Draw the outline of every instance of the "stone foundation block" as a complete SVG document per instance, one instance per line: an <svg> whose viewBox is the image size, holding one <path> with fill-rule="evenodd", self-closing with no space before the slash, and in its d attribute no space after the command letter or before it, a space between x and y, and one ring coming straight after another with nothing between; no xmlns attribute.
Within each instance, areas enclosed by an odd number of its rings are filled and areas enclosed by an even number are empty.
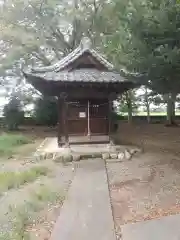
<svg viewBox="0 0 180 240"><path fill-rule="evenodd" d="M118 155L118 158L120 161L124 160L125 156L124 152L120 152Z"/></svg>
<svg viewBox="0 0 180 240"><path fill-rule="evenodd" d="M103 153L102 155L102 159L105 160L109 159L110 158L110 154L108 153Z"/></svg>
<svg viewBox="0 0 180 240"><path fill-rule="evenodd" d="M110 155L111 159L117 159L118 158L118 154L116 153L111 153Z"/></svg>
<svg viewBox="0 0 180 240"><path fill-rule="evenodd" d="M125 150L124 155L126 160L130 160L132 158L132 154L127 150Z"/></svg>
<svg viewBox="0 0 180 240"><path fill-rule="evenodd" d="M73 155L72 158L73 156L73 161L76 162L80 161L81 158L80 155Z"/></svg>

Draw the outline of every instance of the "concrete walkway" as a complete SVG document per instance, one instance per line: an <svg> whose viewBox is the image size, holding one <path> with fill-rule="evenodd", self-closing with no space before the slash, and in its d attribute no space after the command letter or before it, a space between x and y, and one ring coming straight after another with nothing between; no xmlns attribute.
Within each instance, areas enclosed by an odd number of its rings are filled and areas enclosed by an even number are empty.
<svg viewBox="0 0 180 240"><path fill-rule="evenodd" d="M94 240L115 240L116 238L114 229L114 225L111 208L110 201L105 165L103 160L87 160L89 161L80 162L78 167L76 171L75 177L70 188L67 198L61 210L59 218L52 233L51 240Z"/></svg>
<svg viewBox="0 0 180 240"><path fill-rule="evenodd" d="M180 214L176 214L178 215L169 216L158 219L141 222L133 224L128 224L121 227L122 232L123 240L179 240L180 238Z"/></svg>

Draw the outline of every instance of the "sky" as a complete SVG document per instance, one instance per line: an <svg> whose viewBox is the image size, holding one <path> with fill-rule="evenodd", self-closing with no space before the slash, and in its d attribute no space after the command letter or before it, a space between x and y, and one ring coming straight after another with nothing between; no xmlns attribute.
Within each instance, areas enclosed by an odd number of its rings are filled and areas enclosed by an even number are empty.
<svg viewBox="0 0 180 240"><path fill-rule="evenodd" d="M4 106L7 102L7 100L5 98L1 97L0 97L0 117L4 116L3 115L3 110Z"/></svg>
<svg viewBox="0 0 180 240"><path fill-rule="evenodd" d="M3 110L4 106L8 103L9 99L9 97L5 97L6 94L7 96L7 91L2 85L0 88L0 117L4 116L3 115ZM34 107L34 105L32 104L30 104L23 110L27 111L31 111ZM10 92L12 92L11 90Z"/></svg>
<svg viewBox="0 0 180 240"><path fill-rule="evenodd" d="M4 105L8 103L8 99L3 96L5 94L5 90L2 86L0 89L0 117L1 117L3 113L3 109Z"/></svg>

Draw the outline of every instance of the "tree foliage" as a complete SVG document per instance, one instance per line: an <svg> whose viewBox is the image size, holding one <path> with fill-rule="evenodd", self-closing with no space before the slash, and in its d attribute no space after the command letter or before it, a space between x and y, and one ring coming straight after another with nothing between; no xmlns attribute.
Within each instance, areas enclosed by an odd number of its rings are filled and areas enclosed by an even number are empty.
<svg viewBox="0 0 180 240"><path fill-rule="evenodd" d="M57 124L58 118L57 103L56 99L47 97L42 97L44 98L41 98L36 101L35 108L33 116L37 124L42 125L50 126L54 126Z"/></svg>
<svg viewBox="0 0 180 240"><path fill-rule="evenodd" d="M79 43L83 35L88 35L94 42L101 33L96 31L98 23L101 24L101 17L99 14L103 8L103 6L107 4L106 0L101 1L95 0L81 0L69 1L47 0L48 1L31 0L27 1L17 0L6 1L3 6L1 12L0 23L4 48L4 53L6 56L3 61L2 65L3 69L11 67L13 62L20 61L21 66L23 61L30 64L38 64L49 65L54 61L60 59L74 49Z"/></svg>
<svg viewBox="0 0 180 240"><path fill-rule="evenodd" d="M116 66L117 70L123 69L123 72L128 78L137 80L140 84L145 85L156 93L167 94L169 101L169 106L173 107L172 101L180 91L180 46L179 42L180 36L180 5L178 2L166 0L117 0L113 1L105 0L64 0L60 1L56 0L12 0L0 5L0 29L1 33L0 52L0 83L9 88L16 89L22 82L23 77L21 70L26 66L49 65L65 56L78 45L83 35L90 37L95 47L104 52L110 61ZM34 93L30 95L28 91L21 90L19 86L19 94L24 102L30 102ZM121 108L127 106L129 96L127 92L122 99L127 104L122 104ZM154 96L148 96L148 101L154 101ZM134 108L133 93L132 96L132 112ZM142 101L147 102L147 98ZM173 109L168 111L172 113Z"/></svg>
<svg viewBox="0 0 180 240"><path fill-rule="evenodd" d="M25 98L28 91L24 91L24 87L22 71L24 67L32 66L49 65L55 62L63 57L73 50L80 42L83 35L90 37L94 45L102 49L104 45L103 42L103 37L108 28L107 22L109 18L102 13L106 10L110 3L108 0L72 0L68 1L64 0L61 1L57 0L30 0L26 1L20 0L14 0L10 1L4 1L4 4L0 4L0 29L1 33L0 50L0 82L4 87L8 87L7 93L12 92L18 86L19 93ZM23 89L21 94L19 89Z"/></svg>
<svg viewBox="0 0 180 240"><path fill-rule="evenodd" d="M17 130L19 125L23 123L24 117L24 112L22 110L20 102L18 98L14 96L14 97L11 98L8 104L5 105L4 110L3 109L5 119L5 123L9 130Z"/></svg>
<svg viewBox="0 0 180 240"><path fill-rule="evenodd" d="M180 46L179 42L180 36L180 5L177 1L161 0L150 0L146 1L142 0L134 0L122 1L116 0L114 6L114 19L117 21L112 24L116 26L115 34L111 35L107 42L107 50L111 53L110 55L114 57L117 67L123 69L123 72L126 77L134 80L141 84L146 86L157 93L168 95L167 107L168 119L169 123L173 122L174 109L176 96L180 91L180 69L179 65L180 59Z"/></svg>
<svg viewBox="0 0 180 240"><path fill-rule="evenodd" d="M131 91L131 94L125 93L120 96L119 97L117 104L117 108L116 106L118 112L124 114L122 113L127 113L129 108L129 98L131 98L132 107L131 105L132 110L132 114L136 113L137 109L138 109L137 94L135 90Z"/></svg>
<svg viewBox="0 0 180 240"><path fill-rule="evenodd" d="M116 49L116 60L121 66L125 68L127 72L133 74L141 83L146 85L157 92L166 93L178 93L180 90L180 69L179 65L180 55L180 46L179 42L180 34L180 5L168 0L157 0L159 1L152 0L148 1L140 0L116 1L115 8L114 8L118 21L116 32L113 37L109 45L108 45L110 49Z"/></svg>

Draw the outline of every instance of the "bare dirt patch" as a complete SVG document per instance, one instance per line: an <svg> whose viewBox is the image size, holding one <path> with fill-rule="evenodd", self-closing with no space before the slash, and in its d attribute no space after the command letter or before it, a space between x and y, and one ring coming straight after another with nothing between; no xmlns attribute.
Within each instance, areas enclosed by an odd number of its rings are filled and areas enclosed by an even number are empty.
<svg viewBox="0 0 180 240"><path fill-rule="evenodd" d="M134 222L148 220L154 218L158 218L162 216L173 214L180 213L180 160L172 154L168 153L165 154L148 152L136 157L132 158L132 161L128 161L119 163L107 162L107 167L110 187L110 191L113 208L113 213L117 227L118 227L129 222Z"/></svg>
<svg viewBox="0 0 180 240"><path fill-rule="evenodd" d="M179 149L180 141L180 126L176 127L167 127L163 124L153 124L137 123L129 124L125 122L121 121L120 120L118 125L119 125L117 134L115 136L116 141L123 144L130 144L137 145L141 147L145 150L158 151L160 151L165 154L167 152L171 152L176 155L180 155L180 147Z"/></svg>
<svg viewBox="0 0 180 240"><path fill-rule="evenodd" d="M119 127L118 132L115 136L116 141L121 144L130 144L139 146L143 148L144 154L132 158L132 161L130 161L119 163L108 162L107 165L113 211L117 228L126 223L130 222L134 222L147 220L173 214L180 213L180 131L180 127L167 127L162 124L149 124L135 123L131 125L123 122L119 122Z"/></svg>
<svg viewBox="0 0 180 240"><path fill-rule="evenodd" d="M57 202L55 205L51 206L48 207L44 209L39 213L40 217L36 224L32 225L29 226L28 229L32 239L37 240L47 240L50 238L51 234L52 231L56 221L60 213L60 209L62 205L62 203L61 202Z"/></svg>

